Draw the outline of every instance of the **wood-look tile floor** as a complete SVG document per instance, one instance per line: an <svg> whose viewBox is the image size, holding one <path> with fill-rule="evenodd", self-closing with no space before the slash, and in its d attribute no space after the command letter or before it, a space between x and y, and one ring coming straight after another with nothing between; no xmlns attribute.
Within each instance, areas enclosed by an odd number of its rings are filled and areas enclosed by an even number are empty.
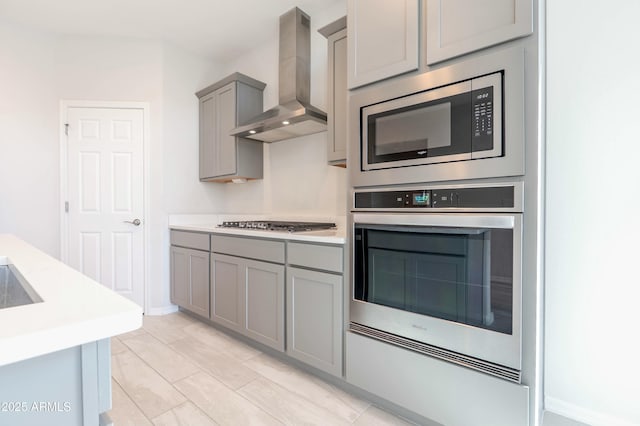
<svg viewBox="0 0 640 426"><path fill-rule="evenodd" d="M109 414L115 426L170 425L350 425L407 425L411 424L370 404L312 375L287 364L182 313L161 316L145 316L141 329L111 339L113 407Z"/></svg>

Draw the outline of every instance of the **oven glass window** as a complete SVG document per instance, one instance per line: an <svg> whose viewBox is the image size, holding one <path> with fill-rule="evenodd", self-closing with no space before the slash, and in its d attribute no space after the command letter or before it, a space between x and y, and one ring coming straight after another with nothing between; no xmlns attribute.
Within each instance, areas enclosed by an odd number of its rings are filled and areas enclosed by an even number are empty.
<svg viewBox="0 0 640 426"><path fill-rule="evenodd" d="M397 227L389 229L358 224L355 231L355 274L354 297L358 300L509 334L512 333L513 299L513 229L428 228L418 227Z"/></svg>

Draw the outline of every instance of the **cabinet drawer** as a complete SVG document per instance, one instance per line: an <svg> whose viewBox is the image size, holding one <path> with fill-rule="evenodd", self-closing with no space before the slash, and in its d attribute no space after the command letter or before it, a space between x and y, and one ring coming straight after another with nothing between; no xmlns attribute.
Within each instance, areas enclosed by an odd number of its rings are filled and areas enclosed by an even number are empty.
<svg viewBox="0 0 640 426"><path fill-rule="evenodd" d="M197 249L202 250L209 251L210 248L209 243L209 234L205 233L201 233L181 231L171 230L170 237L170 241L171 245L180 246L184 247Z"/></svg>
<svg viewBox="0 0 640 426"><path fill-rule="evenodd" d="M289 242L287 259L288 264L336 272L343 272L343 247Z"/></svg>
<svg viewBox="0 0 640 426"><path fill-rule="evenodd" d="M226 236L213 234L211 237L211 248L213 252L232 255L283 264L285 263L285 243L280 241L265 240L254 238L249 238Z"/></svg>

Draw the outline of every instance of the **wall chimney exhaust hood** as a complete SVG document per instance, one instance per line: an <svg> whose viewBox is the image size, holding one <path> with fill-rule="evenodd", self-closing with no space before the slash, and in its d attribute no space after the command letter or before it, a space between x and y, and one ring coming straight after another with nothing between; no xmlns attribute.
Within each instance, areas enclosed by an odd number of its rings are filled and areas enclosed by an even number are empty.
<svg viewBox="0 0 640 426"><path fill-rule="evenodd" d="M279 105L266 111L231 131L231 135L266 142L274 142L320 132L327 130L327 118L326 113L310 104L310 17L297 7L280 16L279 31Z"/></svg>

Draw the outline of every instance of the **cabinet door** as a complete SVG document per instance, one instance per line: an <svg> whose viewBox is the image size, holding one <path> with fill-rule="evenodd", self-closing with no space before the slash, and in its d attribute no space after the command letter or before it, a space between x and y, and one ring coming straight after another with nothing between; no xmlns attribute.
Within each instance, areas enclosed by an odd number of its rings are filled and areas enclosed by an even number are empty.
<svg viewBox="0 0 640 426"><path fill-rule="evenodd" d="M200 180L218 175L216 161L217 157L216 148L216 116L217 112L216 103L216 93L214 92L202 97L199 101L200 116L199 121L200 125L199 146L200 151L199 156L199 172Z"/></svg>
<svg viewBox="0 0 640 426"><path fill-rule="evenodd" d="M245 267L244 260L236 257L213 253L211 257L211 320L240 333L244 333L244 289L242 285L242 280L243 272Z"/></svg>
<svg viewBox="0 0 640 426"><path fill-rule="evenodd" d="M189 250L189 272L190 278L189 282L190 298L188 309L195 313L204 317L209 317L209 293L210 289L209 270L209 253L195 250Z"/></svg>
<svg viewBox="0 0 640 426"><path fill-rule="evenodd" d="M291 356L315 367L337 376L342 376L343 309L342 302L343 277L339 275L313 271L291 267L287 267L287 353Z"/></svg>
<svg viewBox="0 0 640 426"><path fill-rule="evenodd" d="M330 101L328 119L328 162L335 164L345 164L346 160L347 113L347 31L344 29L332 35L328 38L329 48L329 81L328 81Z"/></svg>
<svg viewBox="0 0 640 426"><path fill-rule="evenodd" d="M187 249L172 246L170 251L171 253L170 267L171 271L170 288L170 298L172 303L186 308L189 304L189 258Z"/></svg>
<svg viewBox="0 0 640 426"><path fill-rule="evenodd" d="M230 136L230 132L236 127L236 83L232 82L216 91L217 103L216 140L217 138L217 175L228 175L236 173L237 165L237 150L236 137Z"/></svg>
<svg viewBox="0 0 640 426"><path fill-rule="evenodd" d="M533 30L533 0L427 0L426 12L427 18L426 35L427 39L426 54L428 64L432 64L464 54L513 39L531 34Z"/></svg>
<svg viewBox="0 0 640 426"><path fill-rule="evenodd" d="M284 337L285 333L284 316L284 301L285 297L284 266L252 260L245 260L245 266L242 279L246 294L245 310L246 314L245 334L255 340L280 351L284 351Z"/></svg>
<svg viewBox="0 0 640 426"><path fill-rule="evenodd" d="M347 28L348 34L348 87L351 89L403 73L418 69L419 12L419 0L348 0Z"/></svg>
<svg viewBox="0 0 640 426"><path fill-rule="evenodd" d="M197 314L207 317L209 316L209 253L201 251L171 246L171 301L176 304Z"/></svg>

